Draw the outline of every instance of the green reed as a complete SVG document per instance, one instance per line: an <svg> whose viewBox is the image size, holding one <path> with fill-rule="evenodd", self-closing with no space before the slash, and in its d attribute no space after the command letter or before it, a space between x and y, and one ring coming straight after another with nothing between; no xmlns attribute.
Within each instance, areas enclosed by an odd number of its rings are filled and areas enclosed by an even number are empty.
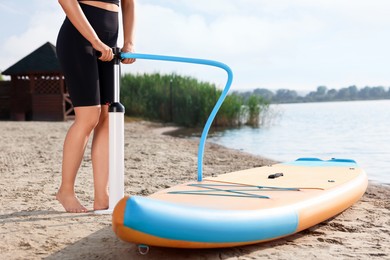
<svg viewBox="0 0 390 260"><path fill-rule="evenodd" d="M206 82L199 81L194 78L174 74L162 75L158 73L152 74L126 74L121 79L121 100L126 109L126 114L130 116L141 117L152 120L156 120L175 123L179 125L190 127L203 126L222 92L213 84ZM258 126L259 122L258 118L263 110L264 106L268 106L263 99L257 97L250 97L245 100L240 94L234 93L227 96L213 123L214 126L234 127L244 124L248 124L252 126Z"/></svg>

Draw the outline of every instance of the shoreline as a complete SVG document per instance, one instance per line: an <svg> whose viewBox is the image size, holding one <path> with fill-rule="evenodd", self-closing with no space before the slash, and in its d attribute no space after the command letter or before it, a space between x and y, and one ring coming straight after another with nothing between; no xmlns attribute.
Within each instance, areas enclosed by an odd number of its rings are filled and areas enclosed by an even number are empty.
<svg viewBox="0 0 390 260"><path fill-rule="evenodd" d="M173 126L164 126L156 129L156 133L164 135L167 135L172 137L185 139L192 138L200 138L202 130L201 128L194 130L193 128L189 128L178 126L177 127ZM283 162L276 159L259 155L252 153L247 152L242 149L236 149L222 145L217 143L212 143L210 140L209 143L211 143L233 151L237 151L242 153L251 155L256 157L260 157L273 162L274 163L276 163ZM383 182L378 180L370 179L369 178L369 182L376 185L382 185L389 186L390 188L390 182ZM213 132L211 128L209 135L209 137L213 135ZM223 132L223 127L222 130Z"/></svg>
<svg viewBox="0 0 390 260"><path fill-rule="evenodd" d="M158 248L153 247L147 256L139 255L136 245L120 241L111 230L111 215L106 215L65 213L62 207L54 198L60 181L63 139L71 122L20 122L0 121L0 181L0 259L156 259L198 259L277 259L306 258L327 259L332 258L377 259L390 258L390 206L388 202L390 195L390 185L371 182L363 198L347 210L335 217L297 234L269 242L241 247L221 249L193 250ZM160 133L164 129L162 124L139 121L125 124L125 195L147 195L185 181L197 179L197 157L198 141L174 137ZM273 163L276 161L230 149L207 142L204 159L204 175L209 176ZM89 142L76 182L76 193L80 200L88 209L92 208L93 196L92 172Z"/></svg>

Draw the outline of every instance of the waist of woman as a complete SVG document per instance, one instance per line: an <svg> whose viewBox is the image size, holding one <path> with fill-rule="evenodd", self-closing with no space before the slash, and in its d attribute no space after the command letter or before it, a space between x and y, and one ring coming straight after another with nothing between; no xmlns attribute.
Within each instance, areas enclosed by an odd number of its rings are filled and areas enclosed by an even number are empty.
<svg viewBox="0 0 390 260"><path fill-rule="evenodd" d="M79 1L79 3L96 7L109 11L116 12L120 11L119 10L119 6L113 3L109 3L97 1L91 1L85 0L87 1L81 0L83 1Z"/></svg>

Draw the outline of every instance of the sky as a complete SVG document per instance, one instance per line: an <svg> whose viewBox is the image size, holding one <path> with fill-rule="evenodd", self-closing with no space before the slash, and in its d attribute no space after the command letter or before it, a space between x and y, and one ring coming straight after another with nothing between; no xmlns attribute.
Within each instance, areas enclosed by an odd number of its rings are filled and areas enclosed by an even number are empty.
<svg viewBox="0 0 390 260"><path fill-rule="evenodd" d="M257 88L280 89L288 89L300 91L313 91L319 86L338 89L354 85L360 88L367 86L390 86L390 0L384 0L215 0L137 0L136 47L135 52L215 60L226 64L233 70L234 76L232 90L249 90ZM48 41L55 45L58 32L65 16L57 0L0 0L0 71L4 70ZM135 64L122 66L122 73L173 73L194 77L202 81L213 83L222 88L226 81L226 73L220 69L206 66L167 62L138 60ZM124 42L120 31L119 46Z"/></svg>

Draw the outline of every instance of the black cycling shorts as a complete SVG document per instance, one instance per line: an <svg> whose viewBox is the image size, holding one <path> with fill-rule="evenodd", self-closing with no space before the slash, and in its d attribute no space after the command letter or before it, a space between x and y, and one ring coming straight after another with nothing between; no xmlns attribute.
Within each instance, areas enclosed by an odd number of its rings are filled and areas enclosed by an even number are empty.
<svg viewBox="0 0 390 260"><path fill-rule="evenodd" d="M114 62L105 62L98 60L95 52L92 47L91 43L84 38L73 25L68 18L66 18L59 32L56 45L58 59L65 77L65 83L70 95L70 98L74 107L83 106L93 106L103 104L107 104L113 102L114 88L113 84L114 80L114 69L113 71ZM91 6L84 4L79 4L88 20L102 42L111 47L116 47L118 35L118 13Z"/></svg>

